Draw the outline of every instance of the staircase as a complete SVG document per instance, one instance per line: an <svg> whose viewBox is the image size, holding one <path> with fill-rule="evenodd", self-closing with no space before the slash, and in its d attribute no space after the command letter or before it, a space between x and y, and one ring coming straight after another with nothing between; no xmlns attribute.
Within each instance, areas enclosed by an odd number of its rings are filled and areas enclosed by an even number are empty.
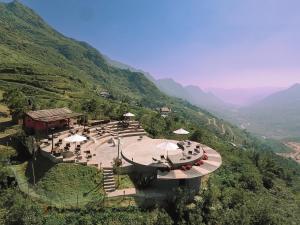
<svg viewBox="0 0 300 225"><path fill-rule="evenodd" d="M114 177L113 170L112 168L103 168L104 184L104 191L107 193L115 191L116 189Z"/></svg>

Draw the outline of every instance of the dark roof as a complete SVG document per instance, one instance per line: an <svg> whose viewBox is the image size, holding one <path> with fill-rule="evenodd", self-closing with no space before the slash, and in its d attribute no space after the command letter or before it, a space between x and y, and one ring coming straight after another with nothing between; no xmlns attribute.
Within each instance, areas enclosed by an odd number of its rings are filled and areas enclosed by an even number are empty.
<svg viewBox="0 0 300 225"><path fill-rule="evenodd" d="M49 109L33 111L30 111L25 114L35 120L46 122L61 120L79 116L83 114L81 114L72 112L70 109L66 108L57 108L53 109Z"/></svg>

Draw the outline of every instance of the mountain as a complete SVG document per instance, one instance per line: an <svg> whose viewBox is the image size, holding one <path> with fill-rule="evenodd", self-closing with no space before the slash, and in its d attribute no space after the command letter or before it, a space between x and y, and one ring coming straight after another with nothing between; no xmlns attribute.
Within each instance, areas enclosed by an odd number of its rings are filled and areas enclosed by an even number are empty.
<svg viewBox="0 0 300 225"><path fill-rule="evenodd" d="M110 58L108 56L104 55L103 55L108 64L114 67L121 69L128 70L132 72L134 72L141 73L151 81L154 83L155 83L155 79L154 78L151 74L140 69L137 69L131 66L126 64Z"/></svg>
<svg viewBox="0 0 300 225"><path fill-rule="evenodd" d="M277 92L267 97L259 102L252 105L248 107L244 108L240 112L249 124L247 127L249 130L260 134L276 138L296 137L300 137L300 84L296 84L285 90Z"/></svg>
<svg viewBox="0 0 300 225"><path fill-rule="evenodd" d="M223 101L227 103L233 104L242 107L251 105L262 100L268 96L279 91L283 90L285 88L275 87L260 87L256 88L234 88L230 89L216 88L212 88L206 89L211 92Z"/></svg>
<svg viewBox="0 0 300 225"><path fill-rule="evenodd" d="M192 85L184 86L176 82L172 79L160 79L155 81L155 83L160 90L168 95L180 98L186 100L195 105L212 112L216 114L221 117L223 117L224 113L228 114L233 106L225 103L217 97L214 94L205 92L197 86Z"/></svg>
<svg viewBox="0 0 300 225"><path fill-rule="evenodd" d="M136 101L140 101L147 97L148 101L158 101L156 100L167 97L157 89L154 84L139 72L135 72L115 67L106 62L106 58L94 48L87 43L74 40L59 33L52 28L40 17L30 9L17 2L6 4L0 4L0 70L0 85L2 88L11 87L21 87L26 94L31 95L38 95L44 99L49 99L50 96L59 99L86 98L96 94L96 90L107 90L116 98L120 99L130 97Z"/></svg>
<svg viewBox="0 0 300 225"><path fill-rule="evenodd" d="M11 88L18 88L35 102L38 108L43 108L59 106L67 106L75 110L80 110L80 102L94 98L105 103L106 101L98 95L101 90L108 90L112 96L112 101L117 104L124 102L132 106L139 106L152 109L159 107L166 106L170 107L180 115L182 113L185 117L197 122L201 126L210 129L217 129L221 131L221 127L207 126L209 119L214 116L209 113L187 102L187 101L168 96L158 89L154 83L145 76L144 72L135 69L126 65L110 59L88 44L65 36L52 28L39 16L32 10L16 1L6 4L0 2L0 90L7 90ZM232 131L237 128L231 127ZM216 119L217 123L221 123Z"/></svg>
<svg viewBox="0 0 300 225"><path fill-rule="evenodd" d="M184 87L179 83L170 78L162 79L156 79L149 73L139 69L133 67L118 61L111 59L107 56L105 56L106 61L112 66L114 66L118 68L141 73L156 85L159 89L159 90L168 95L189 101L189 102L202 108L213 112L221 116L223 115L224 111L228 111L233 107L229 104L226 104L220 99L213 94L211 92L207 93L202 90L197 86L189 85Z"/></svg>
<svg viewBox="0 0 300 225"><path fill-rule="evenodd" d="M165 93L171 96L172 96L187 100L189 99L189 93L187 93L184 87L180 84L176 82L172 79L158 79L160 80L156 80L156 82L155 82L158 88Z"/></svg>

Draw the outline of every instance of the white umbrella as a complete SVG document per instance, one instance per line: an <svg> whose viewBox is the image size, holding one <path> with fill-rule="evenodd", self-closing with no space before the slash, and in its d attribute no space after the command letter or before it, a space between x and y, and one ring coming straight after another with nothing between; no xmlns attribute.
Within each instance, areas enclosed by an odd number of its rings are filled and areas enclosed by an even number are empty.
<svg viewBox="0 0 300 225"><path fill-rule="evenodd" d="M74 135L73 135L64 139L64 141L69 142L79 142L87 140L87 138L83 136L76 134Z"/></svg>
<svg viewBox="0 0 300 225"><path fill-rule="evenodd" d="M190 133L182 128L179 129L174 131L173 132L173 133L183 135L189 134Z"/></svg>
<svg viewBox="0 0 300 225"><path fill-rule="evenodd" d="M171 142L167 141L165 142L163 142L157 145L156 147L160 149L165 150L167 155L168 155L172 154L171 155L180 153L181 152L177 145Z"/></svg>
<svg viewBox="0 0 300 225"><path fill-rule="evenodd" d="M125 117L134 117L135 115L129 112L122 115Z"/></svg>
<svg viewBox="0 0 300 225"><path fill-rule="evenodd" d="M173 150L177 150L178 148L179 147L175 144L171 142L165 141L167 142L163 142L157 145L156 147L160 149L171 151Z"/></svg>

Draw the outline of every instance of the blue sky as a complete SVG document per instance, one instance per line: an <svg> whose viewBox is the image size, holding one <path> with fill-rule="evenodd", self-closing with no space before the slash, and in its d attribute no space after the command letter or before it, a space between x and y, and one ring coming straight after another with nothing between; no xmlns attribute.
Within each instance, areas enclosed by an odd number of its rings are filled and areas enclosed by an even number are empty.
<svg viewBox="0 0 300 225"><path fill-rule="evenodd" d="M203 88L212 87L218 87L233 88L237 87L288 86L300 81L300 28L300 0L169 0L70 0L66 1L58 0L20 0L26 5L32 8L57 30L66 35L89 43L105 54L114 59L151 73L156 78L170 77L184 84L196 84Z"/></svg>

